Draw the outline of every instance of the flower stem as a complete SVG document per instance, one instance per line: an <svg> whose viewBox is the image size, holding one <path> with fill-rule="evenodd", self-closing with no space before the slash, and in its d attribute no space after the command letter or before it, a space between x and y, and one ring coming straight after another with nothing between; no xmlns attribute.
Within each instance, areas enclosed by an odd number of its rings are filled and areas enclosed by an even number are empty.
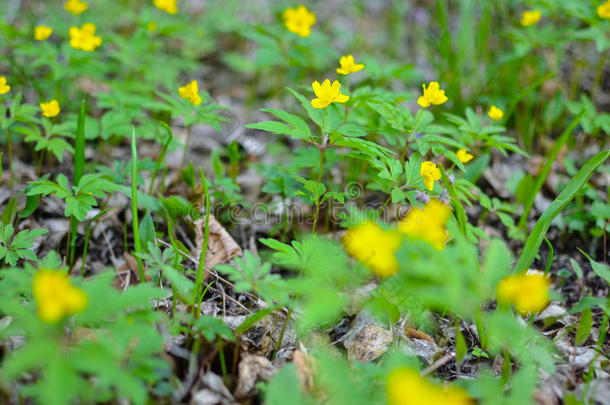
<svg viewBox="0 0 610 405"><path fill-rule="evenodd" d="M324 159L326 147L326 141L327 143L326 135L324 131L325 127L326 115L326 107L323 114L323 120L321 130L320 155L320 161L317 182L319 184L321 183L323 172ZM312 229L312 233L316 233L317 224L319 216L320 202L321 196L316 196L315 209L313 225Z"/></svg>

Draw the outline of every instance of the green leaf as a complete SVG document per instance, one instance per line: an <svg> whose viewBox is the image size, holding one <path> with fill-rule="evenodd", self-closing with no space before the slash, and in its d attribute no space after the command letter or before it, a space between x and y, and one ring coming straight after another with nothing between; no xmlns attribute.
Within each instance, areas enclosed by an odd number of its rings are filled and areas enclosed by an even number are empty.
<svg viewBox="0 0 610 405"><path fill-rule="evenodd" d="M576 333L575 340L575 345L580 346L586 339L588 337L591 330L593 321L592 316L592 312L590 308L585 308L582 312L578 328Z"/></svg>

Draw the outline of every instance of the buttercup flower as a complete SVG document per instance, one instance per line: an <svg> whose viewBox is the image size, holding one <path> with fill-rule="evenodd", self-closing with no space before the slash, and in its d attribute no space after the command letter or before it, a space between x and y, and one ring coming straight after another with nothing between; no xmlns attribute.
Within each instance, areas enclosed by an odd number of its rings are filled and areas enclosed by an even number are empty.
<svg viewBox="0 0 610 405"><path fill-rule="evenodd" d="M47 117L51 118L57 116L60 112L60 108L58 103L57 100L52 100L48 102L42 102L40 103L40 107L44 116Z"/></svg>
<svg viewBox="0 0 610 405"><path fill-rule="evenodd" d="M336 79L331 86L329 78L327 79L321 84L317 81L312 82L312 87L317 98L312 99L311 103L314 108L321 109L327 107L330 103L334 102L343 103L349 100L349 96L342 94L340 91L341 84Z"/></svg>
<svg viewBox="0 0 610 405"><path fill-rule="evenodd" d="M436 164L430 161L425 161L421 163L420 170L421 175L424 179L424 183L425 187L429 190L433 190L434 185L434 181L441 179L441 173L439 168L437 168Z"/></svg>
<svg viewBox="0 0 610 405"><path fill-rule="evenodd" d="M47 26L41 25L34 27L34 38L39 41L47 40L52 33L52 28Z"/></svg>
<svg viewBox="0 0 610 405"><path fill-rule="evenodd" d="M457 158L463 163L466 163L473 159L473 155L469 153L464 149L459 149L456 154Z"/></svg>
<svg viewBox="0 0 610 405"><path fill-rule="evenodd" d="M11 86L7 84L7 81L5 76L0 76L0 95L5 94L6 94L10 91L11 87Z"/></svg>
<svg viewBox="0 0 610 405"><path fill-rule="evenodd" d="M168 13L169 14L176 14L178 11L177 4L177 0L153 0L154 5L159 9Z"/></svg>
<svg viewBox="0 0 610 405"><path fill-rule="evenodd" d="M402 233L406 235L424 240L439 250L443 248L448 236L445 226L448 219L451 213L451 209L446 205L437 199L432 199L421 208L412 208L404 218L398 223L398 230Z"/></svg>
<svg viewBox="0 0 610 405"><path fill-rule="evenodd" d="M432 105L439 105L445 103L448 99L445 95L445 91L440 89L439 82L433 81L429 83L427 89L425 85L426 84L422 84L423 90L423 95L418 98L417 102L421 107L426 108Z"/></svg>
<svg viewBox="0 0 610 405"><path fill-rule="evenodd" d="M501 120L503 118L504 114L502 110L494 105L492 105L488 111L488 115L492 120L497 121Z"/></svg>
<svg viewBox="0 0 610 405"><path fill-rule="evenodd" d="M201 96L199 94L198 84L196 80L192 80L190 83L178 89L179 94L182 98L190 101L192 105L197 105L201 104L202 100Z"/></svg>
<svg viewBox="0 0 610 405"><path fill-rule="evenodd" d="M78 15L85 11L88 7L88 3L80 0L67 0L64 4L64 9L69 12L75 15Z"/></svg>
<svg viewBox="0 0 610 405"><path fill-rule="evenodd" d="M83 291L72 285L69 278L65 272L59 270L41 269L35 275L33 279L33 295L37 305L37 310L39 318L44 322L53 323L58 321L66 315L71 315L80 312L86 308L88 301L87 297Z"/></svg>
<svg viewBox="0 0 610 405"><path fill-rule="evenodd" d="M85 51L93 51L102 44L102 38L98 36L95 36L96 28L95 24L91 23L86 23L81 26L80 30L77 26L72 26L69 31L70 37L70 46L75 49L79 49Z"/></svg>
<svg viewBox="0 0 610 405"><path fill-rule="evenodd" d="M539 10L535 10L531 11L526 11L522 12L521 25L525 27L536 25L539 21L541 17L541 11Z"/></svg>
<svg viewBox="0 0 610 405"><path fill-rule="evenodd" d="M463 388L454 386L444 387L438 386L430 382L420 375L417 371L410 368L403 367L393 370L388 376L386 382L386 392L389 405L410 405L414 404L423 405L469 405L475 403Z"/></svg>
<svg viewBox="0 0 610 405"><path fill-rule="evenodd" d="M497 301L513 304L519 313L523 314L532 313L538 313L546 307L549 301L549 294L548 292L550 285L549 279L539 274L515 274L507 277L500 281L497 288Z"/></svg>
<svg viewBox="0 0 610 405"><path fill-rule="evenodd" d="M609 0L604 3L598 6L597 9L597 13L600 18L606 19L610 19L610 0Z"/></svg>
<svg viewBox="0 0 610 405"><path fill-rule="evenodd" d="M340 57L340 63L341 67L336 69L337 73L341 74L346 75L360 71L364 68L364 64L355 64L354 58L351 54L349 55Z"/></svg>
<svg viewBox="0 0 610 405"><path fill-rule="evenodd" d="M311 33L311 28L316 22L315 14L309 11L304 5L301 5L296 8L289 8L284 11L282 16L285 26L289 31L297 34L302 37L308 37Z"/></svg>
<svg viewBox="0 0 610 405"><path fill-rule="evenodd" d="M362 223L351 228L346 232L342 240L344 246L347 253L363 264L374 273L382 277L387 277L396 273L399 267L397 259L395 257L395 253L400 245L401 237L397 232L383 230L380 225L370 221Z"/></svg>

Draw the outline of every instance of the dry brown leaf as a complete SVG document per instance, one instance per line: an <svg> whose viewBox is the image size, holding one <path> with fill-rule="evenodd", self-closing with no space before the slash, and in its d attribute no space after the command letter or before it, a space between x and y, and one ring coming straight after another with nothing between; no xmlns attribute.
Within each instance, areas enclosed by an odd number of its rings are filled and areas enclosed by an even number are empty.
<svg viewBox="0 0 610 405"><path fill-rule="evenodd" d="M261 380L269 381L275 374L277 370L267 358L260 356L245 354L240 363L238 368L239 370L238 382L235 394L237 398L243 398L253 394L256 386L256 383Z"/></svg>
<svg viewBox="0 0 610 405"><path fill-rule="evenodd" d="M293 354L293 362L296 368L297 374L299 378L301 384L301 388L306 392L311 392L313 389L315 364L313 359L305 353L299 350L295 350Z"/></svg>
<svg viewBox="0 0 610 405"><path fill-rule="evenodd" d="M209 237L204 265L208 269L212 268L214 265L227 262L233 258L242 255L242 250L240 247L222 225L216 219L211 213L209 219ZM195 258L200 258L204 243L205 227L205 217L194 222L196 237L196 248L194 254ZM205 282L209 275L209 271L205 270L203 281Z"/></svg>
<svg viewBox="0 0 610 405"><path fill-rule="evenodd" d="M348 348L348 359L351 361L370 362L381 356L387 349L387 347L392 340L392 332L377 325L368 325L358 333L355 340Z"/></svg>

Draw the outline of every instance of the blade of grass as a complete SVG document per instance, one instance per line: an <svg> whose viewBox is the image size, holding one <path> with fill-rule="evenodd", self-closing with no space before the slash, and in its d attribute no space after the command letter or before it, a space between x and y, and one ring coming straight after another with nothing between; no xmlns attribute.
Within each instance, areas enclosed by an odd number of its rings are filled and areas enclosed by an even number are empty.
<svg viewBox="0 0 610 405"><path fill-rule="evenodd" d="M533 189L528 195L528 199L524 205L523 212L518 223L518 227L524 232L525 237L527 234L527 219L535 200L535 197L542 187L551 170L552 165L561 149L565 144L569 138L570 135L580 122L582 115L578 115L569 125L555 143L548 156L542 171L536 179Z"/></svg>
<svg viewBox="0 0 610 405"><path fill-rule="evenodd" d="M602 165L610 155L610 151L606 150L598 153L589 160L576 174L559 195L544 212L538 220L528 238L513 272L524 272L528 270L535 257L554 218L566 207L583 185L587 183L590 178L600 165Z"/></svg>
<svg viewBox="0 0 610 405"><path fill-rule="evenodd" d="M132 191L131 195L132 199L132 228L134 236L134 245L140 278L140 282L144 282L146 281L144 269L141 257L141 248L139 234L138 208L137 191L138 191L137 180L138 171L137 166L137 150L136 141L135 128L132 124L132 136L131 140L132 160Z"/></svg>
<svg viewBox="0 0 610 405"><path fill-rule="evenodd" d="M165 122L159 121L160 125L164 127L168 134L168 138L163 146L160 154L157 160L156 164L150 184L149 189L149 195L153 195L152 194L154 190L154 185L160 169L161 163L164 159L168 148L173 138L173 134L169 126Z"/></svg>
<svg viewBox="0 0 610 405"><path fill-rule="evenodd" d="M80 107L77 123L74 158L74 170L73 185L76 186L79 184L80 180L84 173L85 157L85 101L83 100ZM68 258L69 256L69 265L72 266L74 262L76 241L78 232L78 221L73 215L71 218L69 240L70 240Z"/></svg>

